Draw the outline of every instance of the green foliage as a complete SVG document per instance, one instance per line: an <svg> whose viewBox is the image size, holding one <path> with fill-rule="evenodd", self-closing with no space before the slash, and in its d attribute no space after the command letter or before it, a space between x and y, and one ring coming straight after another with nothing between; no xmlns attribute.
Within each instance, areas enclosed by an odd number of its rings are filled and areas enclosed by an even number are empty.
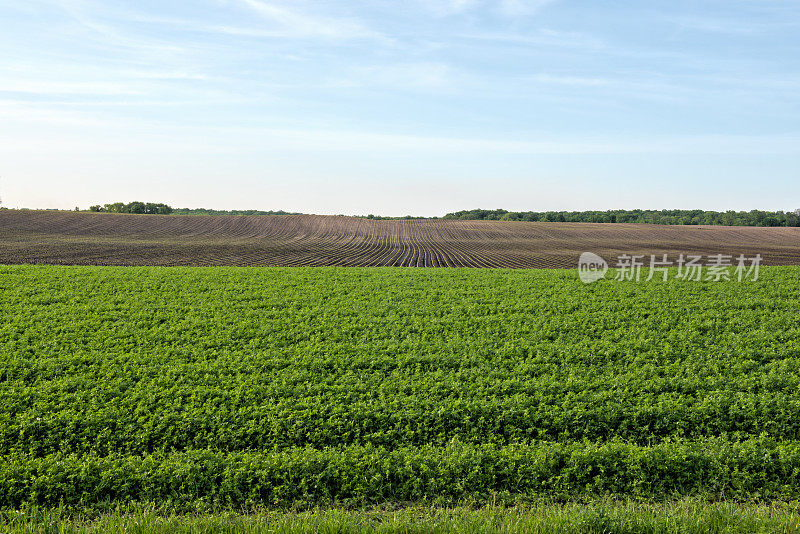
<svg viewBox="0 0 800 534"><path fill-rule="evenodd" d="M368 219L375 220L404 220L427 219L438 219L438 217L433 217L413 216L409 215L401 216L383 216L371 214L365 215L356 215L355 217Z"/></svg>
<svg viewBox="0 0 800 534"><path fill-rule="evenodd" d="M445 214L442 219L469 220L483 220L564 222L625 223L645 223L671 225L708 225L794 227L800 226L800 212L770 212L755 210L738 212L734 211L719 212L700 210L624 210L569 212L511 212L501 209L492 210L474 209ZM137 201L125 204L121 202L90 206L89 210L95 212L194 215L234 215L241 216L264 215L300 215L296 212L251 210L219 210L203 208L173 208L165 204L143 203ZM384 216L369 214L356 217L378 220L438 219L438 217L427 217L406 215L399 217Z"/></svg>
<svg viewBox="0 0 800 534"><path fill-rule="evenodd" d="M768 212L757 210L735 212L731 210L724 212L697 210L619 210L568 212L510 212L502 209L490 210L476 209L449 213L442 218L446 219L469 220L541 221L548 222L634 223L645 223L671 225L703 225L796 227L800 225L800 215L796 212Z"/></svg>
<svg viewBox="0 0 800 534"><path fill-rule="evenodd" d="M341 504L362 506L392 502L525 502L545 497L563 500L610 495L647 499L704 494L743 501L800 499L800 268L763 268L758 282L601 282L583 286L573 271L353 268L134 268L0 266L0 508L64 505L76 509L100 509L131 501L162 503L171 509L293 507Z"/></svg>
<svg viewBox="0 0 800 534"><path fill-rule="evenodd" d="M172 214L183 215L234 215L241 216L264 215L296 215L299 213L292 213L281 210L274 211L250 210L218 210L202 208L176 208L172 210Z"/></svg>
<svg viewBox="0 0 800 534"><path fill-rule="evenodd" d="M159 214L164 215L173 213L173 208L163 203L146 203L135 201L127 204L120 202L102 205L104 206L96 205L90 206L89 211L96 212L123 213L142 214Z"/></svg>

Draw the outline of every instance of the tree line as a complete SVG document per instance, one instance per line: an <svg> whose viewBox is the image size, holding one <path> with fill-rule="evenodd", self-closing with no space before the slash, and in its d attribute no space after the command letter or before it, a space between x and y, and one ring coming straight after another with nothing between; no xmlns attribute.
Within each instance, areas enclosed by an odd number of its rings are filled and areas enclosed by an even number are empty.
<svg viewBox="0 0 800 534"><path fill-rule="evenodd" d="M500 209L490 210L476 209L445 214L444 219L475 220L570 222L619 223L644 223L670 225L704 225L794 227L800 226L800 217L797 213L778 211L774 212L757 210L745 211L735 211L731 210L723 212L700 210L638 210L579 211L515 212Z"/></svg>
<svg viewBox="0 0 800 534"><path fill-rule="evenodd" d="M219 210L203 208L177 208L173 210L173 214L182 215L239 215L243 216L260 215L299 215L299 213L292 213L281 210L274 211L250 210Z"/></svg>
<svg viewBox="0 0 800 534"><path fill-rule="evenodd" d="M298 213L291 213L280 210L276 211L246 210L218 210L202 208L175 208L163 203L155 203L135 201L128 203L119 202L100 205L94 205L89 207L89 211L94 212L123 213L141 214L182 215L289 215Z"/></svg>
<svg viewBox="0 0 800 534"><path fill-rule="evenodd" d="M669 225L715 225L738 226L800 227L800 212L766 211L757 210L745 211L737 211L729 210L724 212L701 210L640 210L574 211L555 211L539 212L529 211L517 212L500 209L491 210L474 209L445 214L442 218L453 220L473 220L567 222L616 223L643 223ZM249 210L220 210L201 208L173 208L167 204L135 201L128 203L120 202L90 206L89 211L97 212L145 214L204 215L299 215L297 213L280 210L275 211ZM401 219L423 219L428 217L389 217L371 214L357 217L380 220Z"/></svg>
<svg viewBox="0 0 800 534"><path fill-rule="evenodd" d="M94 205L89 207L89 211L96 212L122 213L143 214L169 214L173 213L173 208L167 204L161 203L155 203L135 201L128 203L119 202L101 205Z"/></svg>

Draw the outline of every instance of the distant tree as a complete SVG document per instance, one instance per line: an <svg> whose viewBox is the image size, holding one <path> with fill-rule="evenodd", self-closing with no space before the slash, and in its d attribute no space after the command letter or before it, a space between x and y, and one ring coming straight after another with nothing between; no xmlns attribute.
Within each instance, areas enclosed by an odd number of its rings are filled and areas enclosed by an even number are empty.
<svg viewBox="0 0 800 534"><path fill-rule="evenodd" d="M472 220L535 221L564 222L627 223L641 223L671 225L788 226L800 226L800 215L789 212L767 212L756 210L745 212L728 211L724 212L697 210L621 210L570 212L563 211L535 212L508 212L504 210L477 210L467 210L446 214L443 219Z"/></svg>
<svg viewBox="0 0 800 534"><path fill-rule="evenodd" d="M145 203L144 209L144 213L149 214L167 214L171 213L172 209L171 207L165 204L161 203Z"/></svg>
<svg viewBox="0 0 800 534"><path fill-rule="evenodd" d="M125 204L121 202L118 202L110 204L104 204L104 211L115 213L123 213L125 209Z"/></svg>
<svg viewBox="0 0 800 534"><path fill-rule="evenodd" d="M142 214L146 213L145 210L146 205L143 202L135 201L124 206L124 212L134 214Z"/></svg>
<svg viewBox="0 0 800 534"><path fill-rule="evenodd" d="M170 214L174 211L172 207L163 203L146 203L135 201L127 204L120 202L106 204L102 206L98 205L89 206L89 211L94 212L126 213L149 214Z"/></svg>
<svg viewBox="0 0 800 534"><path fill-rule="evenodd" d="M298 215L299 213L292 212L292 213L281 210L273 211L251 210L217 210L202 208L173 208L169 207L170 213L180 215L234 215L238 216L265 215Z"/></svg>

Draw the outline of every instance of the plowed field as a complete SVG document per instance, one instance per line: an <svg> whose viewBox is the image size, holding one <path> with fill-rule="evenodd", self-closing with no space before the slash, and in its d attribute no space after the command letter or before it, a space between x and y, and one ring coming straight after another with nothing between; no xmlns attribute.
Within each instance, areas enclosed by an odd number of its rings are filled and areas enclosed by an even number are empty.
<svg viewBox="0 0 800 534"><path fill-rule="evenodd" d="M555 268L575 267L580 252L592 251L613 262L619 254L701 254L762 255L765 265L800 265L800 228L775 228L625 224L552 223L434 220L372 220L350 217L306 215L290 216L168 216L0 210L0 264L150 265L381 266Z"/></svg>

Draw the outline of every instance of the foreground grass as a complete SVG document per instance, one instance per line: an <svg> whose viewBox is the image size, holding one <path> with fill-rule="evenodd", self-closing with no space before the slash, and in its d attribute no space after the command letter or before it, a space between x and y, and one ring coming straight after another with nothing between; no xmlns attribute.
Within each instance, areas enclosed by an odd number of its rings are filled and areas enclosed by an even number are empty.
<svg viewBox="0 0 800 534"><path fill-rule="evenodd" d="M7 513L0 517L0 531L11 533L139 533L143 534L208 532L213 533L448 533L669 533L719 533L800 532L800 510L795 506L742 505L731 503L707 503L701 500L689 499L665 504L637 504L625 502L598 502L590 504L544 505L535 507L466 509L462 508L439 509L414 507L392 511L382 510L361 511L321 510L290 514L268 512L264 514L241 515L231 514L207 515L163 515L151 510L120 510L94 518L72 517L58 510L26 513Z"/></svg>

